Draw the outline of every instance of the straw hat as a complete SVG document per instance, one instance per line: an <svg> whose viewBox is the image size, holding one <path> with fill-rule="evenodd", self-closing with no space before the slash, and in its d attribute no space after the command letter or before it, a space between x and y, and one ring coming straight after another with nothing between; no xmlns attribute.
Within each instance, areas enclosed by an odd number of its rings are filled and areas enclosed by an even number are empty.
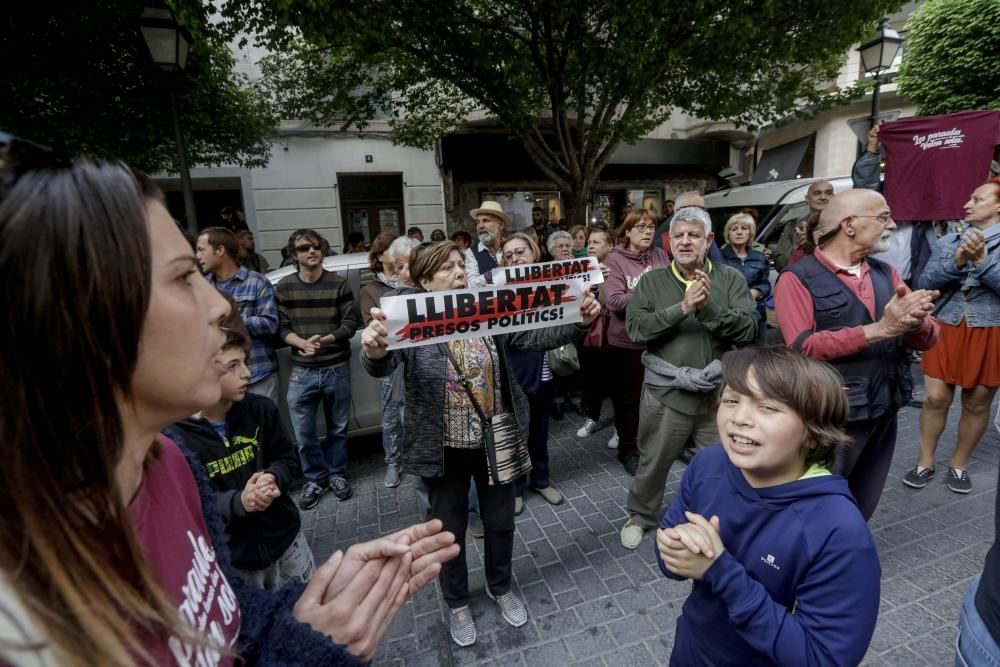
<svg viewBox="0 0 1000 667"><path fill-rule="evenodd" d="M491 201L487 200L482 202L481 207L476 209L470 210L470 216L474 219L481 214L491 215L500 219L509 227L512 223L511 217L504 211L499 203L495 201Z"/></svg>

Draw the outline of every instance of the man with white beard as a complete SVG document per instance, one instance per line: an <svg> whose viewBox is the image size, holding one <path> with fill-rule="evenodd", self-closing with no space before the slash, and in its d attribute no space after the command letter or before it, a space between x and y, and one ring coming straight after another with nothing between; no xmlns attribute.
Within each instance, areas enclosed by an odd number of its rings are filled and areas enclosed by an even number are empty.
<svg viewBox="0 0 1000 667"><path fill-rule="evenodd" d="M502 258L500 250L504 229L512 224L512 220L497 201L483 201L480 208L471 210L470 214L476 221L476 232L479 242L465 251L466 273L469 287L481 287L487 285L487 277L493 269L497 268Z"/></svg>
<svg viewBox="0 0 1000 667"><path fill-rule="evenodd" d="M854 189L835 195L820 215L817 251L783 270L776 284L775 299L779 325L786 344L810 357L827 361L842 374L851 414L845 428L855 443L837 453L832 472L845 477L866 521L875 510L888 473L896 441L898 409L909 403L909 358L903 342L912 349L927 350L935 344L940 329L930 314L937 291L924 290L910 291L893 267L870 256L887 250L889 238L896 226L884 197L876 191Z"/></svg>

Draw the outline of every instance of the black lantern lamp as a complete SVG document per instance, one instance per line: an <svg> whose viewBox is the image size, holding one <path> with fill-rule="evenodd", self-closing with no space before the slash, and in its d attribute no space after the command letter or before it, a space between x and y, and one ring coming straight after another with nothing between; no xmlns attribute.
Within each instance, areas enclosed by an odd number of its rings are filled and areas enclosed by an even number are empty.
<svg viewBox="0 0 1000 667"><path fill-rule="evenodd" d="M179 75L185 69L188 55L192 42L191 34L179 23L171 10L161 2L154 0L144 8L140 18L140 28L147 48L152 60L162 71ZM178 169L181 181L185 213L185 226L192 231L197 229L196 214L192 187L186 154L186 145L180 123L174 87L177 83L173 75L167 86L170 106L176 141Z"/></svg>
<svg viewBox="0 0 1000 667"><path fill-rule="evenodd" d="M177 72L185 70L189 50L192 42L191 34L179 24L171 9L162 5L150 5L145 7L140 17L140 25L142 34L148 50L155 64L165 71Z"/></svg>
<svg viewBox="0 0 1000 667"><path fill-rule="evenodd" d="M888 18L882 18L875 34L865 42L858 47L862 63L863 70L874 78L875 85L873 91L871 123L873 127L877 124L879 113L879 97L881 82L881 74L890 69L901 47L903 40L897 31L890 27Z"/></svg>

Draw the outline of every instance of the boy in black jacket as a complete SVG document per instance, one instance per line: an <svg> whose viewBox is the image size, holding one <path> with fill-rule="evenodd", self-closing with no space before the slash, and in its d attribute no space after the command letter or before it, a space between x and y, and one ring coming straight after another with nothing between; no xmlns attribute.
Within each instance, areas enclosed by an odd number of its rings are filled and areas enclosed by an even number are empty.
<svg viewBox="0 0 1000 667"><path fill-rule="evenodd" d="M273 591L294 578L308 581L315 568L313 555L302 533L298 509L286 493L300 470L296 450L286 435L276 405L269 399L246 392L250 374L245 362L250 340L235 308L236 318L228 317L223 323L227 341L215 360L228 369L221 379L222 395L217 404L175 425L184 443L205 466L210 482L217 494L218 508L226 524L233 564L243 572L248 583Z"/></svg>

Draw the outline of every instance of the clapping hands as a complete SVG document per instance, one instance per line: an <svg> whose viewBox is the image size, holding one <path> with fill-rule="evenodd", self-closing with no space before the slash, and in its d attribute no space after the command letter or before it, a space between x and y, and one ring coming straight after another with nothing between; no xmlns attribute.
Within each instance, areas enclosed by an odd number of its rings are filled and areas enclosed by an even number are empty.
<svg viewBox="0 0 1000 667"><path fill-rule="evenodd" d="M707 273L699 269L695 273L696 277L687 289L681 304L682 312L686 315L701 311L708 301L711 291L711 279Z"/></svg>
<svg viewBox="0 0 1000 667"><path fill-rule="evenodd" d="M877 325L883 328L887 337L895 337L917 329L921 326L925 318L933 311L935 299L939 296L940 292L936 290L916 290L909 293L904 285L899 285L896 289L894 296L887 304Z"/></svg>
<svg viewBox="0 0 1000 667"><path fill-rule="evenodd" d="M954 263L956 267L960 269L964 267L967 262L972 262L974 266L978 267L986 258L985 238L980 230L971 227L964 235L954 257Z"/></svg>
<svg viewBox="0 0 1000 667"><path fill-rule="evenodd" d="M267 509L273 501L281 495L274 475L267 472L257 471L251 476L241 494L240 498L244 508L248 512L261 512Z"/></svg>
<svg viewBox="0 0 1000 667"><path fill-rule="evenodd" d="M659 529L656 536L657 549L662 560L669 571L679 576L699 580L725 549L720 536L720 524L718 516L713 516L708 521L702 516L692 512L685 512L688 523L678 525L671 528Z"/></svg>
<svg viewBox="0 0 1000 667"><path fill-rule="evenodd" d="M413 594L437 576L443 563L458 555L459 548L452 533L442 532L443 524L438 520L432 520L372 541L353 545L344 552L338 550L328 561L319 567L293 609L293 616L298 620L327 635L336 643L345 645L348 651L365 661L370 660L396 612Z"/></svg>

